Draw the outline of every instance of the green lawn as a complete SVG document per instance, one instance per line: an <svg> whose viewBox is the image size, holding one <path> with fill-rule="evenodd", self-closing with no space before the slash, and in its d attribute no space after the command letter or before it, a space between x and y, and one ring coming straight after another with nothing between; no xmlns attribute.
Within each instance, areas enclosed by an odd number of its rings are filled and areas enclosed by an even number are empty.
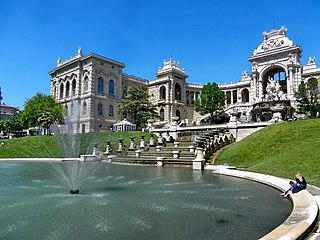
<svg viewBox="0 0 320 240"><path fill-rule="evenodd" d="M320 119L311 119L292 122L287 122L275 124L267 127L224 149L218 156L214 164L222 164L226 163L250 171L264 173L287 178L293 178L296 172L300 171L309 183L320 186Z"/></svg>
<svg viewBox="0 0 320 240"><path fill-rule="evenodd" d="M150 138L150 134L136 131L137 132L107 132L91 133L72 135L46 136L31 136L20 138L1 140L5 142L5 146L0 147L0 158L30 158L53 157L77 157L81 154L88 154L92 153L93 145L95 144L103 151L105 152L107 140L111 141L112 146L116 151L118 148L118 138L124 138L124 143L128 148L130 145L130 137L135 136L135 143L139 145L141 136L144 135L147 142ZM76 152L76 155L72 154Z"/></svg>
<svg viewBox="0 0 320 240"><path fill-rule="evenodd" d="M264 173L287 178L292 178L298 170L304 175L309 183L320 186L320 119L307 120L274 124L263 129L234 144L227 147L217 157L215 164L222 164L226 163L250 171ZM81 134L69 137L65 136L36 136L5 140L5 146L0 147L0 158L45 157L66 157L69 153L79 149L78 154L87 154L92 153L92 148L93 144L97 144L100 149L104 151L106 147L106 141L111 139L114 150L118 148L118 138L124 138L124 145L129 146L130 136L135 136L135 142L139 143L141 135L145 135L147 141L151 135L149 133L135 132L119 132L115 133L111 132L105 133L93 133Z"/></svg>

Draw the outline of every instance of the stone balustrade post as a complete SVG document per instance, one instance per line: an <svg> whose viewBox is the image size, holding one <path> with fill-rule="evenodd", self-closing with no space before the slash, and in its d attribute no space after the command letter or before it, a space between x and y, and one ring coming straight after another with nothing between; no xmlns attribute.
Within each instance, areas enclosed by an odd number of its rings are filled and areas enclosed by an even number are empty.
<svg viewBox="0 0 320 240"><path fill-rule="evenodd" d="M203 153L203 148L199 147L197 147L196 150L196 157L193 161L193 169L201 170L205 169L204 168L205 159Z"/></svg>
<svg viewBox="0 0 320 240"><path fill-rule="evenodd" d="M154 134L151 133L150 137L149 144L150 147L154 147L155 145Z"/></svg>
<svg viewBox="0 0 320 240"><path fill-rule="evenodd" d="M163 144L162 134L160 131L158 139L158 145L162 146Z"/></svg>
<svg viewBox="0 0 320 240"><path fill-rule="evenodd" d="M107 141L105 154L110 154L112 152L112 148L111 147L110 141Z"/></svg>
<svg viewBox="0 0 320 240"><path fill-rule="evenodd" d="M130 138L130 145L128 149L130 151L134 151L135 149L135 145L134 138L132 135Z"/></svg>
<svg viewBox="0 0 320 240"><path fill-rule="evenodd" d="M118 144L118 148L117 152L122 152L123 148L123 139L122 138L118 139L119 143Z"/></svg>
<svg viewBox="0 0 320 240"><path fill-rule="evenodd" d="M145 140L145 136L143 135L142 134L140 141L140 145L138 146L142 149L146 148L145 147L145 142L146 144Z"/></svg>

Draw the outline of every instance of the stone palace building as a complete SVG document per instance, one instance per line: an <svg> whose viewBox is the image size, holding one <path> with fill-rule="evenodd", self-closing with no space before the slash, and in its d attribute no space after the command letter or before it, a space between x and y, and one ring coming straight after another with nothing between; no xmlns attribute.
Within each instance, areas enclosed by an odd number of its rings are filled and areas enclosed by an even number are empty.
<svg viewBox="0 0 320 240"><path fill-rule="evenodd" d="M56 100L64 105L67 118L74 133L110 130L113 125L121 120L122 116L118 115L117 109L122 98L127 94L129 87L134 85L147 86L151 103L155 105L160 117L155 123L164 124L171 122L173 117L177 116L187 124L198 122L205 117L198 114L194 109L194 102L198 100L203 85L187 83L187 75L178 62L172 60L164 61L162 66L157 71L155 80L144 79L123 73L126 64L95 54L83 55L80 47L76 56L64 61L58 59L56 68L49 72L51 79L51 94ZM297 104L294 95L301 81L308 81L314 78L318 79L320 75L320 69L316 65L315 57L310 57L307 65L302 65L300 61L302 49L287 37L287 28L283 26L279 29L268 32L263 32L263 38L262 42L248 59L251 64L251 73L242 72L242 78L232 83L219 85L220 89L227 95L225 109L228 114L236 114L245 120L262 121L270 120L272 116L268 111L255 111L258 115L253 114L253 110L262 109L268 104L273 107L278 104L296 108Z"/></svg>

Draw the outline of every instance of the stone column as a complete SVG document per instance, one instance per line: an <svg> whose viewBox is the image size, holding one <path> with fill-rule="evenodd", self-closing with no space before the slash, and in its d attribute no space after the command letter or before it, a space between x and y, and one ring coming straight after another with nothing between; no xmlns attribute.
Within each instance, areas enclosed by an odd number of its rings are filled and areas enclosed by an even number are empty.
<svg viewBox="0 0 320 240"><path fill-rule="evenodd" d="M230 93L230 99L231 97L230 101L231 99L231 104L233 104L233 90L231 90Z"/></svg>
<svg viewBox="0 0 320 240"><path fill-rule="evenodd" d="M252 100L252 99L257 97L256 90L256 74L253 73L251 77L251 91L249 96L251 100Z"/></svg>
<svg viewBox="0 0 320 240"><path fill-rule="evenodd" d="M264 97L263 94L263 80L260 78L258 81L258 98L261 99Z"/></svg>

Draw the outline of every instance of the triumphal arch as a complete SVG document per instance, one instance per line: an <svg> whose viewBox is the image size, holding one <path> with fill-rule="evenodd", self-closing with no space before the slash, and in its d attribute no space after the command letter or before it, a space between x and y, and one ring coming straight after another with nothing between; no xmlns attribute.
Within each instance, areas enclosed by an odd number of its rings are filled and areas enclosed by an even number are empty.
<svg viewBox="0 0 320 240"><path fill-rule="evenodd" d="M236 83L220 85L220 88L227 94L226 111L230 113L237 112L245 116L247 120L262 121L267 121L271 120L275 111L271 109L281 110L282 113L281 118L285 119L291 117L294 111L297 107L297 102L295 96L301 81L308 81L313 78L319 78L320 69L316 65L315 57L310 57L307 65L303 66L300 61L301 60L302 48L287 37L287 28L283 26L279 29L261 33L263 37L262 43L256 48L248 59L251 64L251 72L249 75L245 70L242 74L242 79Z"/></svg>

